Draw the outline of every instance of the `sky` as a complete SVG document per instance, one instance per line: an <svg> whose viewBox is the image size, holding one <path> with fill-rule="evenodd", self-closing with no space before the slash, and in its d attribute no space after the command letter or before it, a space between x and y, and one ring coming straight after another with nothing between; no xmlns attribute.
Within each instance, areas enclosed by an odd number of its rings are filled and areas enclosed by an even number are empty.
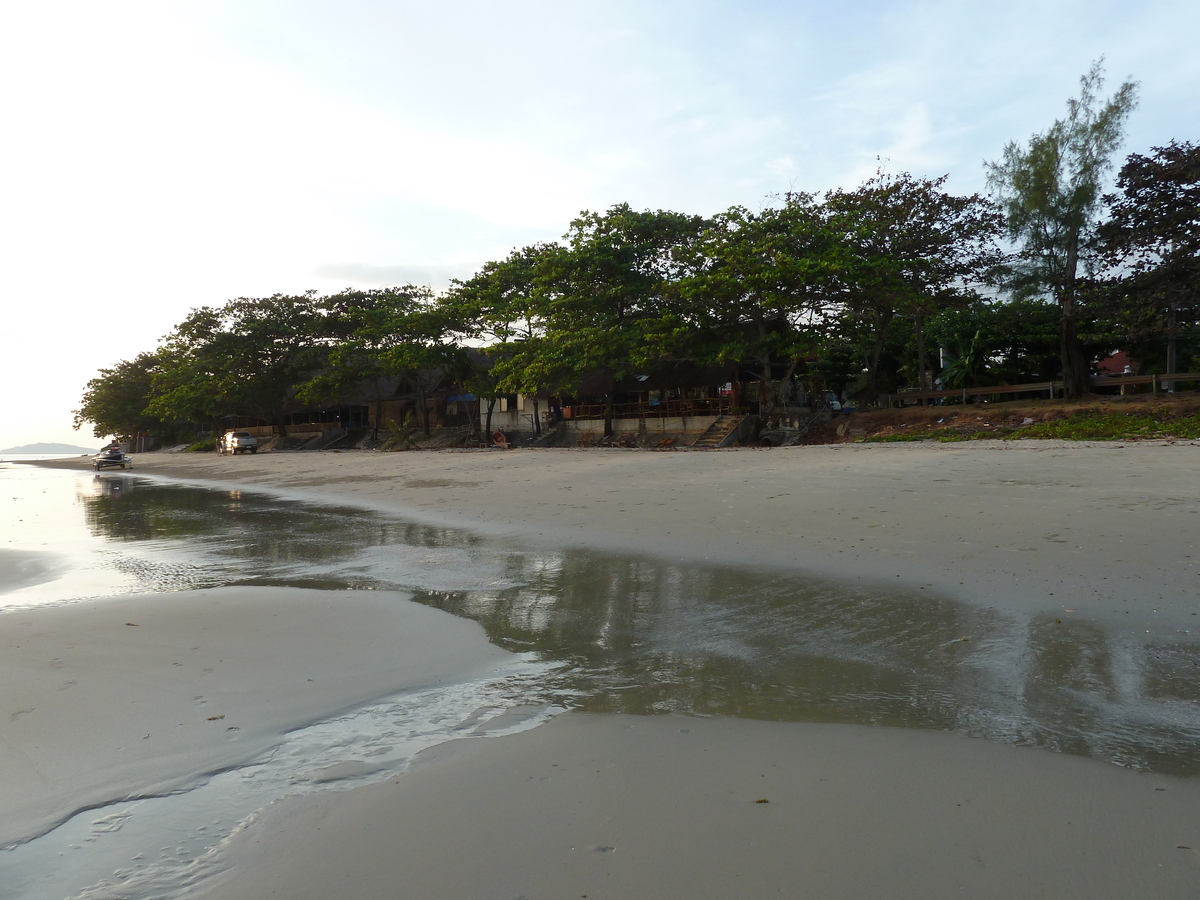
<svg viewBox="0 0 1200 900"><path fill-rule="evenodd" d="M1200 140L1200 5L1193 0L1014 0L1006 4L946 0L877 2L670 0L463 0L435 4L408 0L231 0L98 2L0 3L0 448L39 441L97 445L89 426L73 431L72 412L97 371L150 349L194 308L241 297L414 282L441 288L516 247L561 237L577 213L627 202L635 208L712 214L735 204L758 209L782 192L856 187L881 165L923 177L949 176L947 190L964 194L985 190L983 162L1053 123L1093 61L1104 56L1109 92L1130 77L1141 87L1121 156L1177 140Z"/></svg>

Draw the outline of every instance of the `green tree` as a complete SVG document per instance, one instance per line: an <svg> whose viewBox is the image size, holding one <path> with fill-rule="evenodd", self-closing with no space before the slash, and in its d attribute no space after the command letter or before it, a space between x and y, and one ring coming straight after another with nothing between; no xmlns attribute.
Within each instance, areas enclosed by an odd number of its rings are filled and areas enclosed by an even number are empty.
<svg viewBox="0 0 1200 900"><path fill-rule="evenodd" d="M199 422L230 416L247 416L271 423L284 433L284 415L301 408L295 389L313 377L324 365L329 342L321 340L324 318L314 291L299 295L276 295L266 298L238 298L219 308L203 307L194 311L163 340L163 363L154 376L154 394L146 412L164 418L181 418Z"/></svg>
<svg viewBox="0 0 1200 900"><path fill-rule="evenodd" d="M974 288L985 280L1004 257L995 242L1002 232L1002 218L992 203L981 195L955 196L942 190L948 176L921 180L907 173L891 175L881 171L854 191L834 190L826 195L824 209L842 247L836 289L851 326L865 338L866 397L873 400L878 394L880 366L893 322L898 317L911 318L916 342L918 383L924 387L927 367L924 337L924 321L941 310L966 305L975 297Z"/></svg>
<svg viewBox="0 0 1200 900"><path fill-rule="evenodd" d="M931 318L928 324L928 335L933 344L948 351L950 359L959 363L949 373L943 368L942 381L946 387L974 386L993 383L1019 383L1052 380L1059 369L1059 312L1056 305L1037 298L1023 298L1005 302L977 300L966 307L946 310Z"/></svg>
<svg viewBox="0 0 1200 900"><path fill-rule="evenodd" d="M1124 124L1136 103L1136 83L1126 80L1111 97L1102 101L1099 96L1104 82L1101 59L1082 77L1079 97L1068 100L1068 115L1022 145L1012 141L1005 147L1000 161L986 163L989 186L997 192L1006 215L1010 237L1022 246L1011 287L1020 295L1050 294L1060 309L1060 352L1065 394L1072 399L1083 396L1089 389L1089 363L1078 334L1081 313L1080 272L1102 200L1102 180L1123 137Z"/></svg>
<svg viewBox="0 0 1200 900"><path fill-rule="evenodd" d="M682 301L675 306L677 327L682 322L687 330L679 344L688 356L707 363L754 362L760 382L760 401L778 406L785 402L787 386L803 359L819 346L834 310L828 299L838 263L838 247L821 209L810 194L792 193L785 196L782 204L756 213L737 206L715 217L683 256L687 263L672 290ZM774 397L768 393L776 363L788 366Z"/></svg>
<svg viewBox="0 0 1200 900"><path fill-rule="evenodd" d="M483 345L483 353L466 354L469 365L464 376L473 393L488 400L485 430L490 435L493 410L498 398L506 393L525 393L534 399L534 431L540 432L537 396L550 383L547 368L541 361L548 309L543 306L537 286L537 271L549 257L563 251L559 245L542 243L512 251L504 260L487 262L471 279L455 282L439 303L448 327L459 339Z"/></svg>
<svg viewBox="0 0 1200 900"><path fill-rule="evenodd" d="M322 367L297 389L297 398L311 405L325 405L352 391L366 395L376 406L374 439L379 439L382 400L393 393L398 380L413 389L422 428L427 435L430 431L426 394L438 386L446 374L458 367L458 348L449 337L443 309L436 304L432 288L410 285L366 290L350 289L318 299L319 331L314 337L326 346Z"/></svg>
<svg viewBox="0 0 1200 900"><path fill-rule="evenodd" d="M819 354L812 368L813 374L819 377L827 389L834 392L839 398L843 398L848 388L861 374L861 360L858 348L854 343L838 336L832 336L823 341L819 349Z"/></svg>
<svg viewBox="0 0 1200 900"><path fill-rule="evenodd" d="M1176 372L1180 330L1194 335L1200 312L1200 144L1171 142L1168 146L1153 148L1150 156L1131 154L1117 176L1117 193L1105 197L1111 216L1098 229L1098 249L1112 274L1103 282L1103 310L1113 329L1131 343L1165 345L1165 372Z"/></svg>
<svg viewBox="0 0 1200 900"><path fill-rule="evenodd" d="M666 211L636 211L621 203L602 214L586 212L572 222L563 246L554 246L537 259L533 272L532 310L537 332L508 348L510 354L496 363L503 373L502 386L530 394L529 388L553 383L566 392L577 388L588 374L605 373L610 386L606 395L605 435L612 434L613 384L664 353L678 334L679 319L670 308L667 286L676 279L683 255L680 248L695 240L705 223L701 217Z"/></svg>
<svg viewBox="0 0 1200 900"><path fill-rule="evenodd" d="M85 388L80 408L74 411L74 426L77 431L86 424L92 424L94 437L102 438L111 435L128 437L147 432L161 438L173 429L158 416L149 415L145 411L151 400L154 376L161 366L161 354L147 352L140 354L132 360L119 362L111 368L100 370L96 378L91 379Z"/></svg>

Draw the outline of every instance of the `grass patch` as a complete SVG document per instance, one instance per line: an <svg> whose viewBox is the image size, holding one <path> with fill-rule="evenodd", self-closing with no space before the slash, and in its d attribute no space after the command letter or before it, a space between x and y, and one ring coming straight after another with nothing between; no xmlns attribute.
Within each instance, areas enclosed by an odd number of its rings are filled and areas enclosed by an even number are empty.
<svg viewBox="0 0 1200 900"><path fill-rule="evenodd" d="M1007 436L1008 429L997 429L993 431L977 432L965 432L950 428L941 428L925 431L871 436L864 438L862 442L879 443L932 441L947 442L957 442L986 439Z"/></svg>
<svg viewBox="0 0 1200 900"><path fill-rule="evenodd" d="M1130 414L1103 412L1098 409L1084 409L1063 417L1021 426L997 425L985 431L976 431L973 424L962 428L946 427L902 433L880 434L863 437L861 442L880 443L926 441L953 442L990 439L1014 440L1031 439L1046 439L1092 441L1109 440L1200 439L1200 414L1172 417L1164 413Z"/></svg>
<svg viewBox="0 0 1200 900"><path fill-rule="evenodd" d="M1180 439L1192 439L1200 437L1200 416L1196 415L1171 419L1160 415L1125 415L1100 412L1096 410L1084 410L1068 417L1029 425L1013 430L1005 439L1026 438L1072 440L1138 440L1171 438Z"/></svg>
<svg viewBox="0 0 1200 900"><path fill-rule="evenodd" d="M216 438L197 441L185 448L185 452L195 452L216 451Z"/></svg>

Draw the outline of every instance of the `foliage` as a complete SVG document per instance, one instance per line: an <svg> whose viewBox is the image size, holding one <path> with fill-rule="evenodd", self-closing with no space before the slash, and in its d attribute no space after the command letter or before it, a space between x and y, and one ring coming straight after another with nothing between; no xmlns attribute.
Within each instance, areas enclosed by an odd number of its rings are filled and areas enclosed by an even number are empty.
<svg viewBox="0 0 1200 900"><path fill-rule="evenodd" d="M322 320L315 291L299 295L274 295L265 299L239 298L218 309L203 307L194 311L163 341L164 363L154 376L154 394L146 411L155 415L202 421L230 415L251 416L280 425L286 412L303 407L295 398L295 389L323 366L326 346L316 340Z"/></svg>
<svg viewBox="0 0 1200 900"><path fill-rule="evenodd" d="M461 368L461 352L451 339L445 308L437 306L431 288L409 284L401 287L344 291L321 299L318 304L323 317L321 336L331 342L322 367L296 389L297 398L310 405L324 405L351 392L378 406L385 397L394 394L397 383L407 384L416 394L416 407L421 411L423 428L428 432L424 395L439 385L447 373Z"/></svg>
<svg viewBox="0 0 1200 900"><path fill-rule="evenodd" d="M408 412L400 425L390 419L383 423L388 435L380 449L387 451L405 451L413 449L418 445L415 436L415 428L412 418L412 413Z"/></svg>
<svg viewBox="0 0 1200 900"><path fill-rule="evenodd" d="M537 286L538 273L561 248L554 244L538 244L512 252L505 260L488 262L469 280L456 282L439 304L451 331L461 338L482 343L488 348L489 365L473 365L468 375L476 392L481 396L494 398L505 393L522 392L536 395L547 383L545 372L533 363L539 357L549 311Z"/></svg>
<svg viewBox="0 0 1200 900"><path fill-rule="evenodd" d="M881 171L854 191L835 190L826 195L825 211L842 247L836 294L845 306L848 320L865 345L866 393L869 399L878 394L881 360L892 321L901 316L913 319L919 370L925 371L923 321L942 310L965 305L975 297L974 290L1004 258L994 242L1001 232L1003 219L988 199L979 196L957 197L943 191L946 178L918 179L906 173L892 176Z"/></svg>
<svg viewBox="0 0 1200 900"><path fill-rule="evenodd" d="M666 286L675 278L684 246L695 239L703 224L702 218L665 211L637 212L622 203L602 214L586 212L572 222L563 244L541 244L515 252L502 262L487 264L475 278L456 284L449 298L463 333L488 342L492 368L482 387L492 393L522 393L536 398L543 390L571 391L598 370L612 383L663 352L680 332L680 321L667 305Z"/></svg>
<svg viewBox="0 0 1200 900"><path fill-rule="evenodd" d="M928 325L929 338L936 345L947 349L953 358L960 360L968 353L976 357L965 367L975 374L978 384L1024 383L1053 380L1060 368L1058 320L1060 315L1056 305L1033 298L998 302L975 302L963 308L944 311L931 319ZM955 374L957 366L949 374L943 369L942 380L947 387L973 386L971 376L961 383ZM1085 330L1089 336L1089 346L1100 346L1091 340L1092 327L1089 319Z"/></svg>
<svg viewBox="0 0 1200 900"><path fill-rule="evenodd" d="M185 452L210 452L216 450L217 442L217 438L209 438L196 441L192 443L185 448Z"/></svg>
<svg viewBox="0 0 1200 900"><path fill-rule="evenodd" d="M162 359L158 353L142 353L130 361L123 361L108 369L102 369L96 378L91 379L85 388L80 408L74 411L74 427L78 430L85 424L92 424L94 437L105 437L110 435L129 436L148 432L160 437L172 427L158 417L146 414L145 410L150 400L154 375L160 370Z"/></svg>
<svg viewBox="0 0 1200 900"><path fill-rule="evenodd" d="M1110 218L1098 228L1097 249L1110 271L1097 294L1101 309L1127 350L1133 350L1144 363L1166 350L1162 371L1177 371L1173 352L1182 332L1186 351L1194 352L1200 315L1200 144L1171 142L1168 146L1153 148L1151 156L1130 155L1117 177L1118 192L1105 198L1111 208Z"/></svg>
<svg viewBox="0 0 1200 900"><path fill-rule="evenodd" d="M942 369L941 380L943 387L948 388L973 387L986 384L989 376L988 369L987 349L981 340L982 328L972 336L969 342L958 341L955 347L955 357Z"/></svg>
<svg viewBox="0 0 1200 900"><path fill-rule="evenodd" d="M840 397L844 396L849 385L859 376L861 368L857 346L848 341L835 336L826 340L821 347L820 354L811 368L812 373L822 379L826 387Z"/></svg>
<svg viewBox="0 0 1200 900"><path fill-rule="evenodd" d="M543 383L553 380L568 391L577 386L583 375L600 368L618 380L672 347L682 321L668 304L667 286L678 274L685 247L696 240L705 223L702 218L663 210L638 212L621 203L602 214L586 212L571 223L564 247L541 257L534 272L541 324L539 364L533 363Z"/></svg>
<svg viewBox="0 0 1200 900"><path fill-rule="evenodd" d="M1101 103L1098 96L1104 82L1101 59L1082 77L1079 97L1068 100L1068 115L1022 145L1012 141L1004 148L1001 160L987 164L989 186L1000 195L1010 236L1021 244L1020 256L1013 267L1010 285L1022 296L1051 295L1060 307L1060 354L1067 397L1079 397L1088 391L1089 366L1078 333L1080 302L1078 280L1101 199L1102 178L1111 165L1111 157L1123 139L1124 123L1136 103L1136 84L1128 80L1112 96Z"/></svg>
<svg viewBox="0 0 1200 900"><path fill-rule="evenodd" d="M864 442L881 443L927 441L951 442L993 439L1011 440L1032 439L1083 440L1143 440L1166 439L1194 440L1200 437L1200 415L1195 414L1175 417L1164 411L1141 414L1108 413L1097 409L1084 409L1067 416L1021 426L999 426L983 431L966 431L948 427L907 433L878 435L863 438Z"/></svg>
<svg viewBox="0 0 1200 900"><path fill-rule="evenodd" d="M789 373L829 335L828 325L834 314L829 298L839 248L822 211L811 194L792 193L785 196L783 204L754 213L737 206L715 217L700 233L697 240L682 248L680 278L671 288L672 308L687 334L675 343L674 352L707 363L754 362L764 386L771 381L774 362L789 363Z"/></svg>

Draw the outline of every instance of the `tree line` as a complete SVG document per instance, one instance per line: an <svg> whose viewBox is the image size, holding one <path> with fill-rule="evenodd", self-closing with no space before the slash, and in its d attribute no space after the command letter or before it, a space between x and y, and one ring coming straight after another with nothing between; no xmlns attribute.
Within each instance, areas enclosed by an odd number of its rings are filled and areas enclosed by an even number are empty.
<svg viewBox="0 0 1200 900"><path fill-rule="evenodd" d="M578 216L561 240L521 247L440 293L422 285L248 298L194 310L153 350L106 369L88 383L75 421L103 434L168 433L182 423L203 423L239 415L277 424L289 412L334 404L350 390L367 399L405 384L424 415L424 395L449 381L478 396L574 394L598 372L606 375L608 409L616 382L665 360L689 360L702 365L738 364L761 381L762 394L802 372L865 403L907 384L927 385L935 371L948 387L1062 378L1068 398L1087 393L1091 362L1098 355L1124 348L1148 370L1173 371L1198 366L1197 285L1200 281L1200 145L1178 141L1124 161L1110 195L1101 191L1137 94L1131 81L1105 99L1099 62L1084 77L1065 117L986 165L991 195L956 196L946 189L947 179L879 172L855 189L787 193L754 210L738 206L712 216L632 209L627 203Z"/></svg>

